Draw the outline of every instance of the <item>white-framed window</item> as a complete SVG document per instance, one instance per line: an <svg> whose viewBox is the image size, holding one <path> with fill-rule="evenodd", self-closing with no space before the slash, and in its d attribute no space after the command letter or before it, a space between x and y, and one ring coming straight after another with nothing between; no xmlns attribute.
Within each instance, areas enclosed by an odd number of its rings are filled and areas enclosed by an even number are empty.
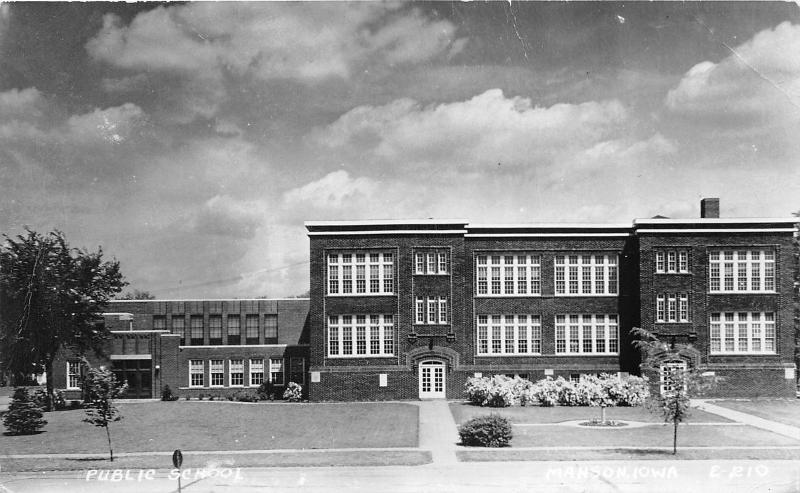
<svg viewBox="0 0 800 493"><path fill-rule="evenodd" d="M244 386L244 359L230 359L229 362L229 386Z"/></svg>
<svg viewBox="0 0 800 493"><path fill-rule="evenodd" d="M269 362L270 366L270 382L274 385L284 385L284 362L283 358L270 358Z"/></svg>
<svg viewBox="0 0 800 493"><path fill-rule="evenodd" d="M394 255L390 252L360 252L334 253L328 253L328 295L369 295L394 294Z"/></svg>
<svg viewBox="0 0 800 493"><path fill-rule="evenodd" d="M663 396L672 394L677 390L677 386L682 383L684 393L688 388L686 376L687 368L687 362L680 360L671 360L669 361L664 361L660 366L659 377L660 375L660 391Z"/></svg>
<svg viewBox="0 0 800 493"><path fill-rule="evenodd" d="M224 386L224 360L216 359L212 359L209 366L210 376L210 387L220 387Z"/></svg>
<svg viewBox="0 0 800 493"><path fill-rule="evenodd" d="M414 273L418 275L442 275L449 274L449 255L448 250L442 249L424 250L422 249L414 252L414 262L415 268Z"/></svg>
<svg viewBox="0 0 800 493"><path fill-rule="evenodd" d="M476 293L480 296L541 296L541 256L524 252L505 252L501 254L482 254L476 255Z"/></svg>
<svg viewBox="0 0 800 493"><path fill-rule="evenodd" d="M735 250L715 250L709 251L709 292L715 293L738 292L775 292L776 288L775 271L775 251L771 249L737 249Z"/></svg>
<svg viewBox="0 0 800 493"><path fill-rule="evenodd" d="M565 314L555 316L555 330L556 354L617 354L619 350L618 319L617 314Z"/></svg>
<svg viewBox="0 0 800 493"><path fill-rule="evenodd" d="M497 356L509 355L541 354L541 320L539 315L512 315L477 315L477 354Z"/></svg>
<svg viewBox="0 0 800 493"><path fill-rule="evenodd" d="M710 354L776 354L776 335L775 316L773 312L742 312L725 312L711 313L709 326L710 334Z"/></svg>
<svg viewBox="0 0 800 493"><path fill-rule="evenodd" d="M204 362L205 361L201 360L194 359L189 361L189 373L190 377L189 386L192 387L205 387L204 370Z"/></svg>
<svg viewBox="0 0 800 493"><path fill-rule="evenodd" d="M448 303L446 297L417 297L415 300L415 324L422 325L448 324Z"/></svg>
<svg viewBox="0 0 800 493"><path fill-rule="evenodd" d="M656 301L656 322L666 323L669 322L689 322L689 298L687 293L665 293L657 296Z"/></svg>
<svg viewBox="0 0 800 493"><path fill-rule="evenodd" d="M598 255L582 254L573 254L569 255L556 255L554 260L555 270L555 295L560 296L613 295L618 294L618 256L613 254Z"/></svg>
<svg viewBox="0 0 800 493"><path fill-rule="evenodd" d="M81 374L80 363L79 361L67 361L67 379L66 388L69 390L73 390L80 389L80 378Z"/></svg>
<svg viewBox="0 0 800 493"><path fill-rule="evenodd" d="M368 315L341 315L328 317L328 357L374 357L393 356L394 342L394 316L386 314L372 314Z"/></svg>
<svg viewBox="0 0 800 493"><path fill-rule="evenodd" d="M689 273L689 253L687 249L659 249L655 251L655 272L663 274L670 273Z"/></svg>
<svg viewBox="0 0 800 493"><path fill-rule="evenodd" d="M264 359L259 358L255 359L249 359L249 378L250 386L260 386L264 381Z"/></svg>

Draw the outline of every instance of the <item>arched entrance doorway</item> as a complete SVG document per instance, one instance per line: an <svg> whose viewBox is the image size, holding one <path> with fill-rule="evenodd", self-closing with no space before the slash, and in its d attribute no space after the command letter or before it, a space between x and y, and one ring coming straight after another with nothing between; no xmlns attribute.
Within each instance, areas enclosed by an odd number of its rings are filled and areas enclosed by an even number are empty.
<svg viewBox="0 0 800 493"><path fill-rule="evenodd" d="M444 399L446 396L446 367L445 363L435 360L427 360L419 363L419 399Z"/></svg>

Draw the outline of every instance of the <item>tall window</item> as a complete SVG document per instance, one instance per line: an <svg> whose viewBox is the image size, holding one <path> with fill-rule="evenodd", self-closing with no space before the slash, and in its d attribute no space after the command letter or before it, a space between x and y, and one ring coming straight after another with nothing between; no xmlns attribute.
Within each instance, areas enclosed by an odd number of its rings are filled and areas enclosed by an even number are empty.
<svg viewBox="0 0 800 493"><path fill-rule="evenodd" d="M618 318L616 314L589 315L585 314L570 314L566 315L555 315L555 330L556 354L617 354L619 349L618 334Z"/></svg>
<svg viewBox="0 0 800 493"><path fill-rule="evenodd" d="M209 343L212 345L218 345L222 344L222 319L221 315L209 315Z"/></svg>
<svg viewBox="0 0 800 493"><path fill-rule="evenodd" d="M763 249L761 250L714 250L709 252L709 292L775 292L775 252L771 249Z"/></svg>
<svg viewBox="0 0 800 493"><path fill-rule="evenodd" d="M67 364L67 389L80 389L80 361L68 361Z"/></svg>
<svg viewBox="0 0 800 493"><path fill-rule="evenodd" d="M246 344L250 345L259 344L259 315L246 315L246 328L245 326L246 334L245 333L246 340Z"/></svg>
<svg viewBox="0 0 800 493"><path fill-rule="evenodd" d="M190 376L189 387L204 387L204 360L189 360L189 372Z"/></svg>
<svg viewBox="0 0 800 493"><path fill-rule="evenodd" d="M537 296L541 294L541 256L524 253L509 253L501 255L476 255L477 284L476 289L478 295L510 296Z"/></svg>
<svg viewBox="0 0 800 493"><path fill-rule="evenodd" d="M393 315L349 315L329 316L328 321L328 356L392 356L394 347L394 332Z"/></svg>
<svg viewBox="0 0 800 493"><path fill-rule="evenodd" d="M190 319L191 340L190 345L204 345L203 324L203 315L192 315Z"/></svg>
<svg viewBox="0 0 800 493"><path fill-rule="evenodd" d="M655 251L655 269L656 273L689 273L688 250L682 249L660 249Z"/></svg>
<svg viewBox="0 0 800 493"><path fill-rule="evenodd" d="M328 295L341 295L394 294L393 274L394 270L394 258L392 253L386 252L351 252L347 253L334 253L328 254Z"/></svg>
<svg viewBox="0 0 800 493"><path fill-rule="evenodd" d="M441 275L449 273L449 254L447 249L436 249L434 250L416 250L414 257L414 264L415 268L414 273L420 275Z"/></svg>
<svg viewBox="0 0 800 493"><path fill-rule="evenodd" d="M763 353L774 354L776 350L776 333L774 312L722 312L710 314L710 352L714 354L737 353Z"/></svg>
<svg viewBox="0 0 800 493"><path fill-rule="evenodd" d="M278 344L278 315L265 315L264 321L265 327L265 344Z"/></svg>
<svg viewBox="0 0 800 493"><path fill-rule="evenodd" d="M166 330L166 316L162 315L154 315L153 318L153 330Z"/></svg>
<svg viewBox="0 0 800 493"><path fill-rule="evenodd" d="M210 362L210 387L220 387L224 386L224 360L212 359Z"/></svg>
<svg viewBox="0 0 800 493"><path fill-rule="evenodd" d="M240 315L227 315L227 343L230 345L239 345L241 342L241 338L240 334L241 326Z"/></svg>
<svg viewBox="0 0 800 493"><path fill-rule="evenodd" d="M415 324L448 324L448 310L446 297L429 297L427 298L417 297L415 301Z"/></svg>
<svg viewBox="0 0 800 493"><path fill-rule="evenodd" d="M482 355L503 355L536 354L541 353L541 321L539 315L478 315L477 319L478 343L477 354Z"/></svg>
<svg viewBox="0 0 800 493"><path fill-rule="evenodd" d="M618 276L617 255L555 255L555 294L562 296L610 295L616 295L618 291Z"/></svg>
<svg viewBox="0 0 800 493"><path fill-rule="evenodd" d="M658 295L656 299L656 322L689 322L689 301L687 293L670 293Z"/></svg>
<svg viewBox="0 0 800 493"><path fill-rule="evenodd" d="M185 319L183 315L172 315L172 333L175 334L180 335L181 339L181 344L185 344L186 339L185 328Z"/></svg>
<svg viewBox="0 0 800 493"><path fill-rule="evenodd" d="M244 359L231 359L229 362L230 382L230 386L244 386Z"/></svg>
<svg viewBox="0 0 800 493"><path fill-rule="evenodd" d="M283 358L270 358L270 381L275 385L283 385L284 381Z"/></svg>
<svg viewBox="0 0 800 493"><path fill-rule="evenodd" d="M250 377L249 376L250 386L257 386L261 385L264 381L264 359L258 358L260 359L250 359L249 364L249 371Z"/></svg>

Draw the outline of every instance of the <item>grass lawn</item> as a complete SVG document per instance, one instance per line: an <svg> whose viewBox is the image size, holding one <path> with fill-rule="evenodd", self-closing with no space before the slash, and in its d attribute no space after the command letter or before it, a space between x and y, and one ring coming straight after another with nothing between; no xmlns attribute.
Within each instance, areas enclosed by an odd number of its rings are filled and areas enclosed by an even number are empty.
<svg viewBox="0 0 800 493"><path fill-rule="evenodd" d="M570 427L558 426L526 427L516 426L513 430L514 435L511 443L512 447L600 446L659 447L672 447L673 427L669 425L657 425L638 428L595 429L586 427ZM800 441L753 427L740 425L734 426L716 425L718 426L681 426L678 431L678 445L689 446L800 446Z"/></svg>
<svg viewBox="0 0 800 493"><path fill-rule="evenodd" d="M739 400L713 401L714 404L734 410L742 412L788 425L800 427L800 400L796 399L755 399L751 400Z"/></svg>
<svg viewBox="0 0 800 493"><path fill-rule="evenodd" d="M587 450L516 450L512 448L496 449L472 449L458 450L457 455L459 461L466 462L515 461L572 461L595 460L667 460L671 459L692 460L800 460L800 450L762 449L740 450L700 450L694 449L686 450L680 449L680 441L677 454L672 456L672 450L650 449L643 448L634 450L621 449Z"/></svg>
<svg viewBox="0 0 800 493"><path fill-rule="evenodd" d="M115 452L170 451L175 449L196 450L318 449L416 447L418 443L418 407L409 404L381 403L337 404L310 404L266 403L248 404L224 402L155 402L118 404L123 420L111 424L111 433ZM45 412L46 425L43 433L25 436L2 436L2 454L85 453L107 453L105 430L83 422L84 410Z"/></svg>
<svg viewBox="0 0 800 493"><path fill-rule="evenodd" d="M494 408L475 406L465 402L450 402L450 408L456 423L460 424L476 416L492 413L498 413L517 424L554 423L566 421L589 419L599 417L600 412L599 408L585 407L566 407L562 406L550 407L529 406L523 407L517 406L505 408ZM606 419L662 423L663 419L660 414L649 411L642 407L610 407L606 409ZM728 419L696 409L692 409L688 422L731 422Z"/></svg>

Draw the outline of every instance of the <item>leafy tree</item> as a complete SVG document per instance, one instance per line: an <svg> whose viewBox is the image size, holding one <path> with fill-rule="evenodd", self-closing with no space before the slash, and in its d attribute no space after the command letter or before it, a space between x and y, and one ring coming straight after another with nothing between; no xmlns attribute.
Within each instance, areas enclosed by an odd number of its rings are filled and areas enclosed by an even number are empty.
<svg viewBox="0 0 800 493"><path fill-rule="evenodd" d="M117 299L124 300L154 300L157 298L148 291L135 289L133 292L129 291L126 292L121 296Z"/></svg>
<svg viewBox="0 0 800 493"><path fill-rule="evenodd" d="M93 252L69 247L63 233L55 231L44 236L30 230L13 239L6 236L6 243L0 247L0 305L2 309L0 320L0 359L3 371L19 376L47 371L48 410L52 409L53 397L53 363L60 348L67 347L82 355L91 348L102 355L104 342L109 335L100 317L103 307L125 284L117 261L104 261L102 249Z"/></svg>
<svg viewBox="0 0 800 493"><path fill-rule="evenodd" d="M24 435L33 434L46 425L47 421L43 417L42 411L35 403L29 394L28 389L22 387L16 388L10 405L8 410L3 416L3 423L10 434L17 435Z"/></svg>
<svg viewBox="0 0 800 493"><path fill-rule="evenodd" d="M640 328L633 328L632 333L639 339L634 341L634 345L642 352L642 368L656 371L661 380L663 392L651 392L648 404L649 410L660 412L667 423L671 422L673 426L673 454L677 454L677 439L678 425L690 416L690 400L691 396L710 389L716 382L713 378L705 379L702 375L700 369L689 365L661 368L666 363L672 361L685 361L681 354L692 348L690 344L676 343L673 340L670 344L660 340L655 335L648 331Z"/></svg>
<svg viewBox="0 0 800 493"><path fill-rule="evenodd" d="M84 381L84 388L87 397L85 401L84 406L87 416L83 421L105 429L110 453L110 461L114 461L112 442L110 432L109 423L119 421L122 417L117 409L113 404L113 400L123 395L127 388L127 384L118 382L111 371L101 367L102 368L90 368Z"/></svg>

